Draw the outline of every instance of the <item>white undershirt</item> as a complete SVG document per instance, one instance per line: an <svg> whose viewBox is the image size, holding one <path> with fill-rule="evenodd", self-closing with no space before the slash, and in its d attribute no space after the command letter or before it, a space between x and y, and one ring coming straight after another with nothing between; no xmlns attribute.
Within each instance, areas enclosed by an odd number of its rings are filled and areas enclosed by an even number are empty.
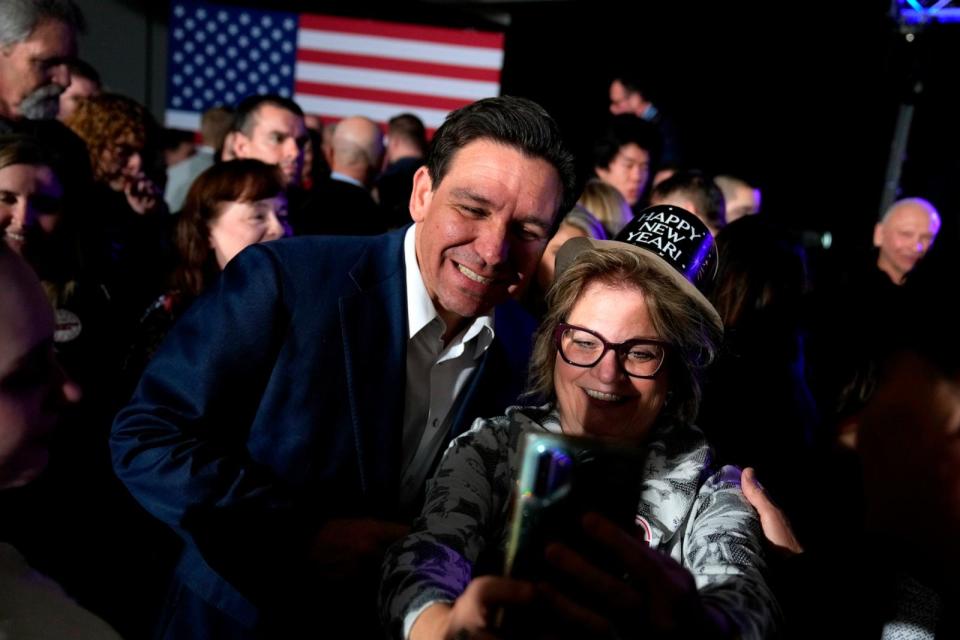
<svg viewBox="0 0 960 640"><path fill-rule="evenodd" d="M492 312L474 319L445 346L442 339L446 326L437 313L425 287L416 256L415 225L408 229L404 239L404 251L409 335L407 346L400 497L401 505L407 506L417 499L433 463L449 431L452 418L449 411L472 375L480 358L492 342L494 335Z"/></svg>

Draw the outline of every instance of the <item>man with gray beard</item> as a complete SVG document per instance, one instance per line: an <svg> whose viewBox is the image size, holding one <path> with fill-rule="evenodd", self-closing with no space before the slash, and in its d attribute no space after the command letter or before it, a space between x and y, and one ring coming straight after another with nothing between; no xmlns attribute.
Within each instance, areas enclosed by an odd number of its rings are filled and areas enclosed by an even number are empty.
<svg viewBox="0 0 960 640"><path fill-rule="evenodd" d="M76 55L76 33L84 27L83 15L72 0L4 0L0 5L0 132L16 128L16 122L23 119L42 120L56 118L59 106L59 96L70 83L70 72L66 64Z"/></svg>

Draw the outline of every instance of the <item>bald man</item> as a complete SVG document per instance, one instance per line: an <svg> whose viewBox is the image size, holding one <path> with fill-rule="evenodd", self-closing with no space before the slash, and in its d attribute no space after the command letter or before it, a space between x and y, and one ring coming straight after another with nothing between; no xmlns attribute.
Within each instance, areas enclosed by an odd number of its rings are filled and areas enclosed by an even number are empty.
<svg viewBox="0 0 960 640"><path fill-rule="evenodd" d="M332 136L329 155L331 174L328 179L318 182L305 206L294 212L293 227L296 235L375 235L388 230L385 218L370 194L370 189L377 175L383 155L383 137L379 126L370 119L358 116L347 118L337 123Z"/></svg>
<svg viewBox="0 0 960 640"><path fill-rule="evenodd" d="M940 216L931 203L921 198L909 198L895 202L884 214L875 227L873 241L878 250L877 267L887 275L894 284L898 285L902 284L905 276L927 252L933 244L941 225Z"/></svg>

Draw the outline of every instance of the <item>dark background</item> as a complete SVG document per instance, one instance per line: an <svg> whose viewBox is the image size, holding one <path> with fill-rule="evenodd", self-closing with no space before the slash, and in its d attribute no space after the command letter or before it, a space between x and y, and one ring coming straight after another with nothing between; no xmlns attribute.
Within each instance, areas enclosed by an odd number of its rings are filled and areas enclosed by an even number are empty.
<svg viewBox="0 0 960 640"><path fill-rule="evenodd" d="M558 119L572 145L582 147L607 113L609 73L627 64L648 76L658 108L669 114L680 133L689 165L711 172L738 174L762 187L764 213L798 230L832 233L833 247L813 262L831 266L846 259L868 260L898 108L918 78L921 82L899 195L928 197L940 209L945 225L933 252L951 257L958 248L958 213L960 209L960 101L952 92L960 50L960 25L930 25L908 43L886 1L830 2L631 2L538 1L514 2L322 2L275 0L270 3L234 0L225 4L505 31L506 37L502 92L536 99ZM81 42L81 53L100 67L107 80L126 74L126 80L112 82L114 87L146 102L162 118L166 18L170 3L132 0L79 0L91 23L90 33ZM143 50L117 56L117 39L141 23ZM126 22L108 27L121 13Z"/></svg>

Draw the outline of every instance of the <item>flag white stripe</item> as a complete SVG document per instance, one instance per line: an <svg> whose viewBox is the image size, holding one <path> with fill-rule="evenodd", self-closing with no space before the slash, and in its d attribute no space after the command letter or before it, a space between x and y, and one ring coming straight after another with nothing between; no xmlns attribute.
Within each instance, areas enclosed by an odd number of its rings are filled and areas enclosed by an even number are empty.
<svg viewBox="0 0 960 640"><path fill-rule="evenodd" d="M459 45L441 44L387 37L358 35L327 31L307 29L300 29L298 36L298 49L338 52L347 52L354 55L366 55L396 59L411 60L434 63L501 70L504 52L499 49Z"/></svg>
<svg viewBox="0 0 960 640"><path fill-rule="evenodd" d="M411 112L422 119L426 127L435 129L440 126L449 112L442 109L433 109L416 106L325 97L306 94L296 94L294 99L306 113L320 115L338 117L347 117L362 114L376 121L386 122L392 117L404 112Z"/></svg>
<svg viewBox="0 0 960 640"><path fill-rule="evenodd" d="M294 76L298 80L377 90L407 92L439 97L460 98L471 101L499 94L499 84L494 82L459 80L412 73L372 70L345 66L303 62L297 62Z"/></svg>
<svg viewBox="0 0 960 640"><path fill-rule="evenodd" d="M201 112L196 112L167 109L165 112L165 127L191 131L197 131L200 129L201 117Z"/></svg>

